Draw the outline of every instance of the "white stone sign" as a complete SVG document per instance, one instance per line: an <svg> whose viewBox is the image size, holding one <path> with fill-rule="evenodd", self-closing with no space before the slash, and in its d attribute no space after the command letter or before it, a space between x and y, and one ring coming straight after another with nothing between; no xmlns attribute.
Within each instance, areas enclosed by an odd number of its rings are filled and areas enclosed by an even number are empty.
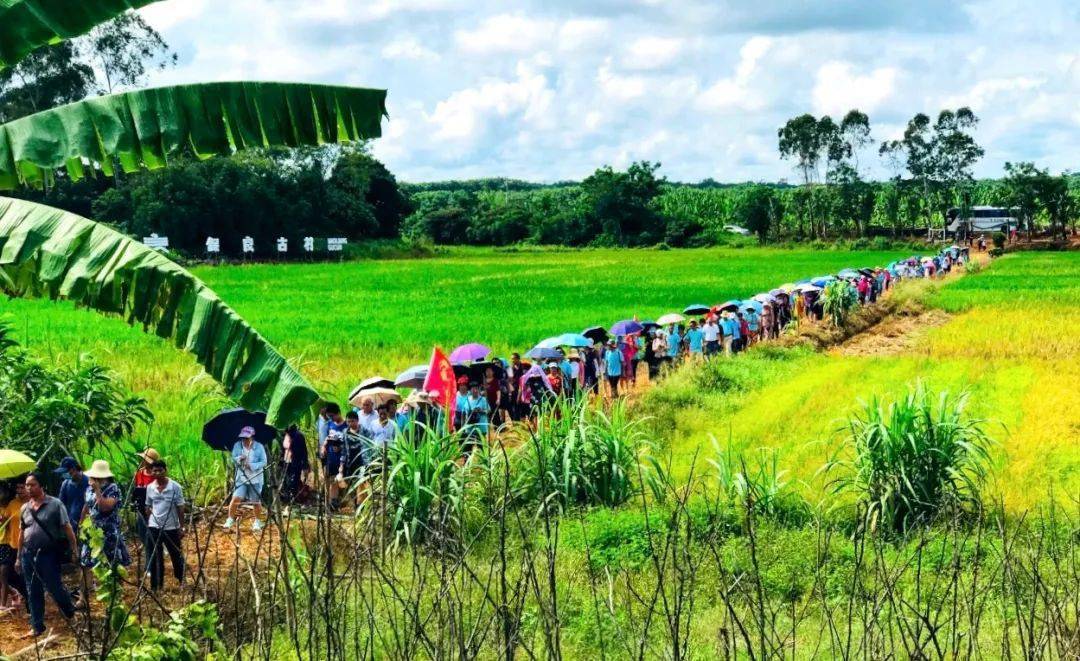
<svg viewBox="0 0 1080 661"><path fill-rule="evenodd" d="M148 247L161 250L162 249L169 249L169 241L168 237L159 237L156 233L152 233L149 237L143 237L143 244Z"/></svg>
<svg viewBox="0 0 1080 661"><path fill-rule="evenodd" d="M279 237L276 242L277 251L280 253L286 253L288 250L288 239L284 237Z"/></svg>
<svg viewBox="0 0 1080 661"><path fill-rule="evenodd" d="M343 248L347 243L347 238L327 238L327 250L330 252L341 252Z"/></svg>
<svg viewBox="0 0 1080 661"><path fill-rule="evenodd" d="M208 237L206 240L206 249L207 253L220 253L220 238L214 237Z"/></svg>
<svg viewBox="0 0 1080 661"><path fill-rule="evenodd" d="M313 252L315 248L314 245L314 238L309 236L310 237L304 237L303 242L303 247L304 251L309 252Z"/></svg>
<svg viewBox="0 0 1080 661"><path fill-rule="evenodd" d="M255 249L254 246L254 242L253 238L249 236L245 236L242 240L242 253L254 253Z"/></svg>

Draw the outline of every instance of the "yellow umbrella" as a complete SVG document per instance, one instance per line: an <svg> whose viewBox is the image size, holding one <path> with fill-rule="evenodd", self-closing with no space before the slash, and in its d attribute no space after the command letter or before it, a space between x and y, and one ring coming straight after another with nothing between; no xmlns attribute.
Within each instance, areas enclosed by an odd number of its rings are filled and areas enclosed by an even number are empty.
<svg viewBox="0 0 1080 661"><path fill-rule="evenodd" d="M14 450L4 449L0 449L0 479L8 479L20 476L30 472L36 469L37 465L36 461L23 453Z"/></svg>
<svg viewBox="0 0 1080 661"><path fill-rule="evenodd" d="M400 403L402 399L401 395L395 390L388 388L378 387L357 391L349 401L353 406L360 407L364 399L371 398L376 407L392 400Z"/></svg>

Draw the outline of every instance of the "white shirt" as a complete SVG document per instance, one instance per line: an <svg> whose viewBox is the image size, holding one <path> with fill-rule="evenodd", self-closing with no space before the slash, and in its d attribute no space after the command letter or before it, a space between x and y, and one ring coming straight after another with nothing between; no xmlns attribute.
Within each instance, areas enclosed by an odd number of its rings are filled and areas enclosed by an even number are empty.
<svg viewBox="0 0 1080 661"><path fill-rule="evenodd" d="M705 342L714 342L718 340L720 335L720 327L714 322L710 323L706 323L702 328Z"/></svg>

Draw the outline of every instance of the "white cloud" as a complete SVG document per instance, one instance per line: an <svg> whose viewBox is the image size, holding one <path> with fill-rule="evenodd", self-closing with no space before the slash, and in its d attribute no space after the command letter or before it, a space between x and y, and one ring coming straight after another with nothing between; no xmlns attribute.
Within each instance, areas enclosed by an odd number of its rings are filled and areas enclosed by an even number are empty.
<svg viewBox="0 0 1080 661"><path fill-rule="evenodd" d="M947 97L943 103L944 107L953 107L968 106L977 112L984 110L993 102L1000 101L1015 102L1017 96L1040 87L1045 83L1045 79L1026 76L1018 76L1010 78L995 78L979 81L963 94Z"/></svg>
<svg viewBox="0 0 1080 661"><path fill-rule="evenodd" d="M643 97L647 90L648 85L645 78L638 75L623 75L614 71L611 58L607 58L598 70L596 80L605 98L623 102Z"/></svg>
<svg viewBox="0 0 1080 661"><path fill-rule="evenodd" d="M565 21L559 28L557 39L557 44L560 49L566 51L571 51L593 47L604 41L611 31L611 25L608 20L595 18L585 19L576 18Z"/></svg>
<svg viewBox="0 0 1080 661"><path fill-rule="evenodd" d="M437 60L439 56L432 50L424 46L414 38L410 37L404 38L392 41L385 45L381 51L382 58L389 60Z"/></svg>
<svg viewBox="0 0 1080 661"><path fill-rule="evenodd" d="M824 64L818 69L812 95L814 111L821 114L841 115L852 109L858 109L870 115L877 110L893 95L899 74L898 68L889 66L877 68L864 75L859 75L851 63L839 61L831 61Z"/></svg>
<svg viewBox="0 0 1080 661"><path fill-rule="evenodd" d="M744 43L740 50L740 58L733 76L719 79L701 93L696 100L697 107L707 110L724 110L739 109L747 111L756 111L765 105L762 96L753 86L759 62L769 51L773 43L770 38L757 36L750 39Z"/></svg>
<svg viewBox="0 0 1080 661"><path fill-rule="evenodd" d="M455 40L459 49L464 52L482 55L529 52L546 44L552 37L555 27L551 21L534 19L520 14L514 15L504 14L486 18L477 28L460 30L455 33Z"/></svg>
<svg viewBox="0 0 1080 661"><path fill-rule="evenodd" d="M640 38L632 42L622 64L632 69L658 69L666 67L675 62L683 51L685 45L683 39L648 36Z"/></svg>
<svg viewBox="0 0 1080 661"><path fill-rule="evenodd" d="M450 142L468 142L477 140L485 130L490 119L517 116L523 123L540 122L550 110L554 96L543 75L531 70L526 65L518 65L516 80L490 80L478 86L458 91L436 105L434 110L427 118L433 129L432 137L438 140Z"/></svg>

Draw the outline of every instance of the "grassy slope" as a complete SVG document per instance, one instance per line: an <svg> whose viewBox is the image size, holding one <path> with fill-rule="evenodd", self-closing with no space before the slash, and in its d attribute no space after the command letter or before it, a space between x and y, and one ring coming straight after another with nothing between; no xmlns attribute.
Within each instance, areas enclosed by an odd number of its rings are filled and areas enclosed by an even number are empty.
<svg viewBox="0 0 1080 661"><path fill-rule="evenodd" d="M1000 443L996 453L998 469L992 490L1013 510L1028 508L1046 497L1052 487L1063 500L1080 492L1080 335L1080 254L1023 254L1002 259L984 273L952 281L930 298L935 303L958 314L949 323L930 332L910 353L873 358L801 353L782 361L751 357L734 373L743 376L744 386L724 392L702 393L700 375L680 374L654 394L660 410L678 412L661 418L670 431L675 473L686 476L697 453L699 471L712 451L711 436L736 449L776 448L790 477L808 483L804 492L813 497L824 492L819 467L842 448L844 420L858 408L858 401L874 395L892 397L920 378L936 389L970 390L973 413L994 421L990 432Z"/></svg>
<svg viewBox="0 0 1080 661"><path fill-rule="evenodd" d="M789 280L832 272L844 267L881 263L899 256L892 253L709 249L678 251L628 250L510 253L471 249L428 260L388 260L312 265L261 265L196 269L198 274L287 355L296 360L305 374L329 393L342 398L356 382L376 372L391 376L413 364L427 361L433 343L448 348L467 341L484 341L501 353L526 349L544 337L638 315L655 316L698 302L707 304L768 289ZM70 361L86 351L118 371L136 391L148 397L159 421L149 440L188 467L203 469L207 455L197 440L200 425L221 403L193 360L157 339L128 328L121 322L59 302L4 300L0 312L14 322L19 337L40 354Z"/></svg>

